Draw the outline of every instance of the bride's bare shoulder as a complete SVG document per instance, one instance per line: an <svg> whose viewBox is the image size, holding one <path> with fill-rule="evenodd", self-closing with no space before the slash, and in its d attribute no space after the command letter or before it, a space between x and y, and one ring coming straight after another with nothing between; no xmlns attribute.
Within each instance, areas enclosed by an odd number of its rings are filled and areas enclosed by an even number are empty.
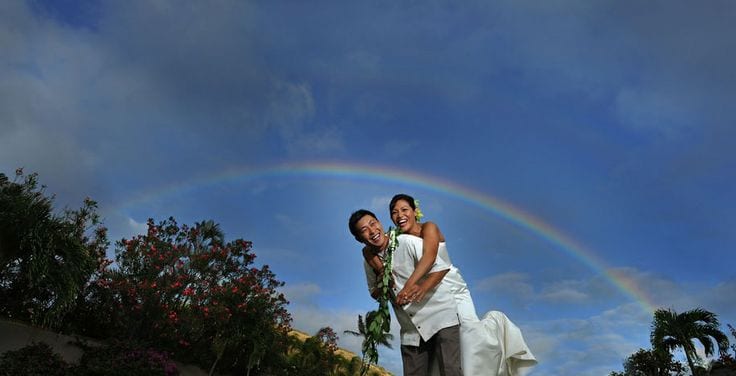
<svg viewBox="0 0 736 376"><path fill-rule="evenodd" d="M430 237L438 239L440 242L444 242L444 236L441 232L438 226L433 222L429 221L429 222L422 223L420 236L424 239L425 238Z"/></svg>

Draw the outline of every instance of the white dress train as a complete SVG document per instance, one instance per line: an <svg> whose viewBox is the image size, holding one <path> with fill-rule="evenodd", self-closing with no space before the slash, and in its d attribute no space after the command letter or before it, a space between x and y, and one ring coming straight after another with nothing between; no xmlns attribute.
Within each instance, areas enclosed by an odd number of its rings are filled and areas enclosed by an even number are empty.
<svg viewBox="0 0 736 376"><path fill-rule="evenodd" d="M536 359L524 341L521 331L504 313L497 311L491 311L485 314L481 321L478 317L466 283L456 267L452 266L443 281L450 283L458 308L458 315L460 323L460 332L462 363L463 372L464 376L510 376L525 375L530 368L537 364ZM444 241L439 246L437 257L441 257L445 262L452 265ZM439 375L438 367L433 367L431 375Z"/></svg>

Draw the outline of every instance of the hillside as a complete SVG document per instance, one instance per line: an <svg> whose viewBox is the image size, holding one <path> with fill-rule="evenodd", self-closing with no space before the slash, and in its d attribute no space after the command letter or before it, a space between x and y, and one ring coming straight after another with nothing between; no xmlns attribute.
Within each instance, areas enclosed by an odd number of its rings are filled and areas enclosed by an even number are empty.
<svg viewBox="0 0 736 376"><path fill-rule="evenodd" d="M373 376L392 376L394 375L382 367L374 365L372 365L368 375ZM340 348L336 352L337 354L345 359L350 360L356 356L360 357L361 356L350 351ZM298 339L303 341L312 336L304 332L294 329L288 334Z"/></svg>

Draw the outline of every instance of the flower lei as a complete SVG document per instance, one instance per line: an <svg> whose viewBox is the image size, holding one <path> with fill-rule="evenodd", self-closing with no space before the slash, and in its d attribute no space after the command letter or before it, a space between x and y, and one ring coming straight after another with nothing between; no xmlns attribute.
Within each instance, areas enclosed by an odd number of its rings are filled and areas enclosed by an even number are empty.
<svg viewBox="0 0 736 376"><path fill-rule="evenodd" d="M372 363L377 365L378 359L378 353L377 346L382 343L386 342L386 335L390 330L390 319L389 302L391 298L391 292L390 285L392 266L392 259L393 253L398 245L397 236L401 230L390 227L387 235L389 240L384 261L384 269L382 277L377 283L377 286L380 290L380 295L378 299L379 305L378 310L367 312L365 321L366 329L365 338L362 345L363 361L361 368L361 375L365 375Z"/></svg>

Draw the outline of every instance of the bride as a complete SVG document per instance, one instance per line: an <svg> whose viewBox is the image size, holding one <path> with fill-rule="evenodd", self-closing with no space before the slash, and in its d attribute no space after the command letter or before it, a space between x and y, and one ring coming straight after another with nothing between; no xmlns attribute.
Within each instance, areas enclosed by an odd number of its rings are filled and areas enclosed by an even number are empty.
<svg viewBox="0 0 736 376"><path fill-rule="evenodd" d="M522 375L537 363L535 358L525 343L520 329L500 311L490 311L480 320L477 315L467 285L458 269L453 265L450 270L444 277L444 281L450 284L457 305L460 327L462 362L463 373L467 376L477 376L481 375L498 376ZM438 257L452 266L446 247L445 240L437 225L431 222L420 223L421 213L412 197L405 194L398 194L392 198L389 207L392 221L403 233L423 238L423 255L415 266L414 271L402 289L396 296L396 303L402 305L423 300L428 290L427 284L419 283L427 274ZM379 257L369 253L364 253L367 263L378 273L384 269Z"/></svg>

